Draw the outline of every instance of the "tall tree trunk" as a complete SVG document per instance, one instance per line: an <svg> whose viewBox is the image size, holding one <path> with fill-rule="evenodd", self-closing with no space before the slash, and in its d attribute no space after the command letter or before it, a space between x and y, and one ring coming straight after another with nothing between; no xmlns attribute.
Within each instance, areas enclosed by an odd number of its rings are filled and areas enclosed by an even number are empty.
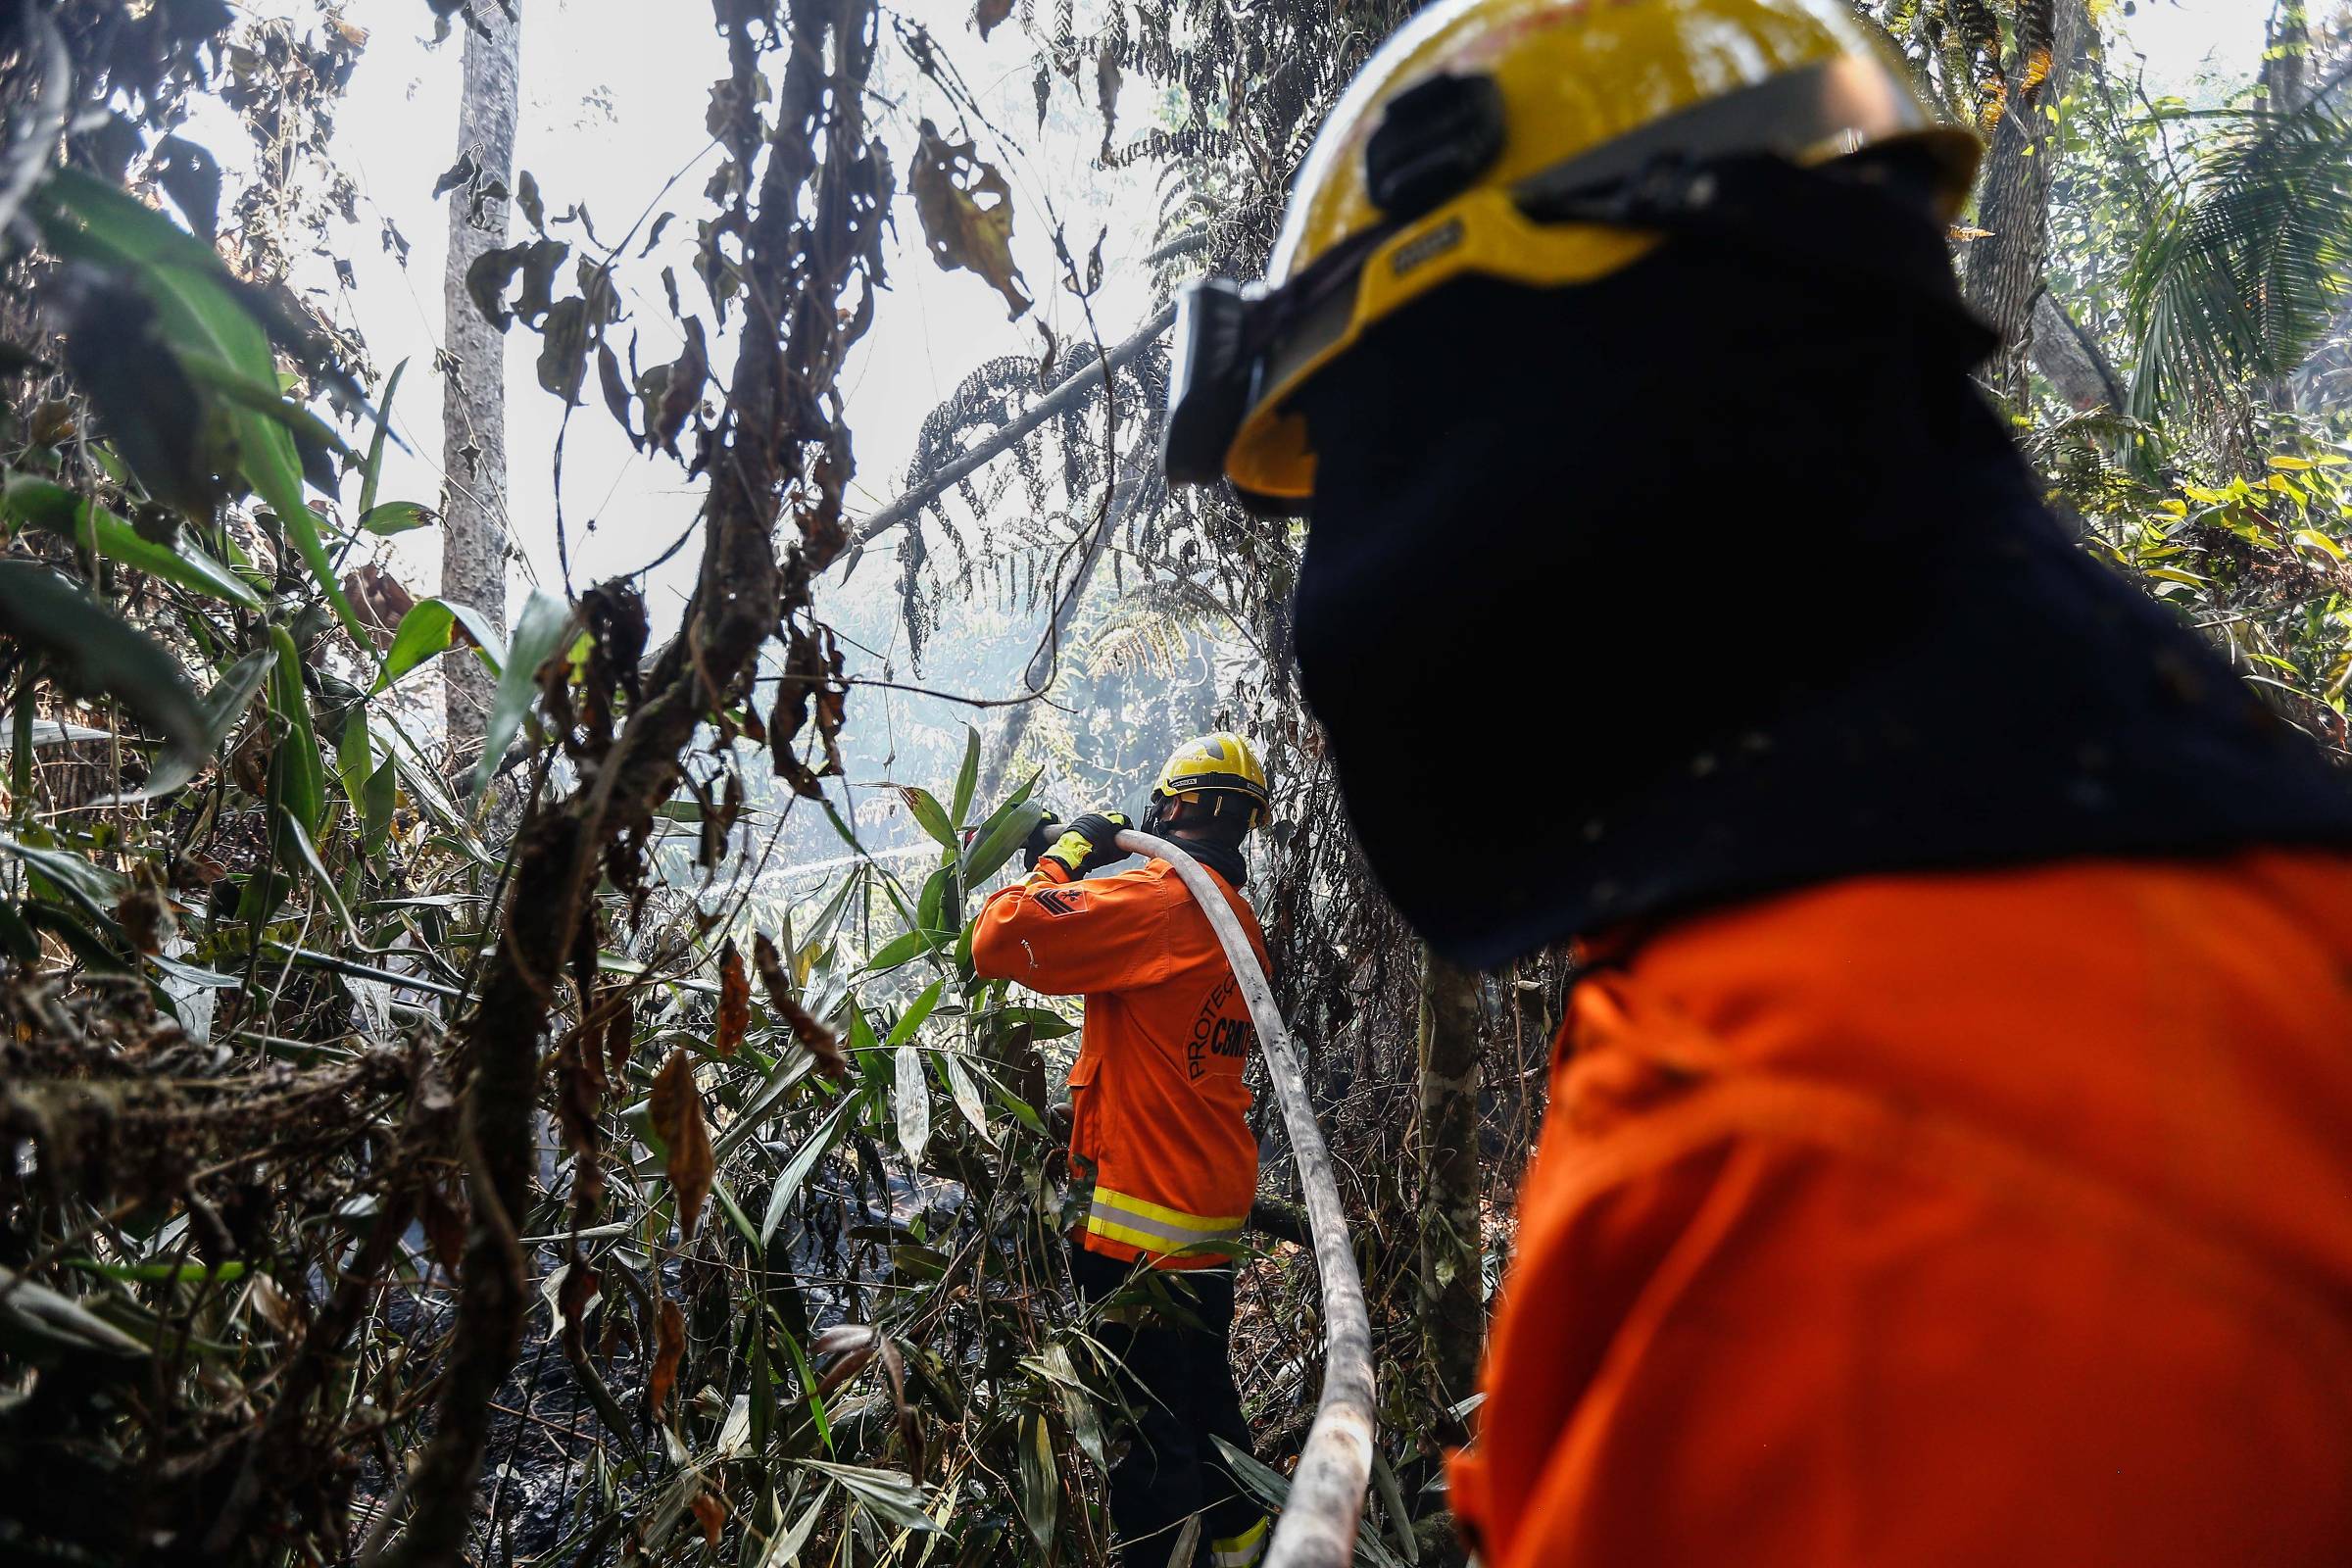
<svg viewBox="0 0 2352 1568"><path fill-rule="evenodd" d="M2276 0L2266 29L2266 49L2260 79L2266 110L2286 114L2302 107L2310 90L2311 40L2305 0Z"/></svg>
<svg viewBox="0 0 2352 1568"><path fill-rule="evenodd" d="M2026 0L2019 10L2017 49L2008 69L2009 94L1995 128L1982 187L1979 224L1989 233L1968 246L1962 281L1965 300L1999 335L2001 344L1989 371L1992 392L2013 409L2023 405L2028 390L2034 301L2044 285L2047 263L2048 203L2060 139L2048 110L2059 103L2089 36L2085 0Z"/></svg>
<svg viewBox="0 0 2352 1568"><path fill-rule="evenodd" d="M445 279L445 340L443 415L444 502L441 597L475 608L503 633L506 625L508 463L504 415L504 336L483 318L466 288L467 270L483 252L506 245L518 103L520 0L475 0L465 39L457 157L472 156L478 172L473 181L452 193ZM481 747L492 686L487 671L476 658L451 657L439 662L444 685L445 724L454 766L464 766Z"/></svg>
<svg viewBox="0 0 2352 1568"><path fill-rule="evenodd" d="M1443 1410L1472 1394L1484 1335L1483 1255L1478 1107L1479 1056L1477 977L1424 949L1417 1051L1420 1103L1422 1196L1418 1217L1420 1321L1424 1353L1433 1383L1433 1403Z"/></svg>

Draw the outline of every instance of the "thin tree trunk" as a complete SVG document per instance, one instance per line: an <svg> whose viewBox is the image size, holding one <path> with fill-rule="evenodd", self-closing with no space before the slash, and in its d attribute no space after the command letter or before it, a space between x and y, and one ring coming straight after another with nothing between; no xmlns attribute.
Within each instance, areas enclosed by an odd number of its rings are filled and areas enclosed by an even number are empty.
<svg viewBox="0 0 2352 1568"><path fill-rule="evenodd" d="M1417 1054L1420 1100L1422 1197L1418 1216L1420 1324L1425 1357L1433 1383L1433 1401L1442 1411L1472 1394L1484 1334L1481 1152L1478 1145L1479 1019L1477 977L1424 949Z"/></svg>
<svg viewBox="0 0 2352 1568"><path fill-rule="evenodd" d="M466 271L483 252L506 245L518 106L520 0L478 0L471 9L479 26L465 27L464 88L459 111L458 158L473 157L478 172L472 183L452 192L446 272L443 422L444 499L441 597L475 608L503 633L506 628L508 458L504 415L504 336L484 318L466 291ZM463 767L479 752L492 686L487 670L476 658L453 657L441 660L446 728L454 767Z"/></svg>
<svg viewBox="0 0 2352 1568"><path fill-rule="evenodd" d="M2001 346L1989 369L1991 389L2008 407L2021 407L2027 395L2033 307L2046 276L2049 194L2061 137L2046 110L2060 102L2089 34L2084 0L2026 0L2019 13L2019 44L2009 70L2010 93L1994 131L1980 199L1979 225L1989 233L1968 246L1962 288L1968 304L1999 334Z"/></svg>

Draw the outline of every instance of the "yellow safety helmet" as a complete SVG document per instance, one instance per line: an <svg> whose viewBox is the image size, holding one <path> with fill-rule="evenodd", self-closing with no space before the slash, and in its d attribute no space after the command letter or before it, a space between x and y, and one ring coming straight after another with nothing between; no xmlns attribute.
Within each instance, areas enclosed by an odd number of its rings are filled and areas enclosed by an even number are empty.
<svg viewBox="0 0 2352 1568"><path fill-rule="evenodd" d="M1261 827L1271 810L1268 775L1250 741L1233 732L1217 732L1192 739L1178 747L1163 765L1151 791L1152 817L1156 820L1167 806L1202 795L1235 797L1246 803L1249 813L1246 828Z"/></svg>
<svg viewBox="0 0 2352 1568"><path fill-rule="evenodd" d="M1635 185L1662 166L1766 153L1808 167L1871 146L1910 143L1930 160L1947 220L1963 206L1982 150L1974 134L1936 122L1899 60L1851 16L1846 0L1447 0L1417 15L1373 56L1329 116L1298 174L1262 286L1203 279L1180 300L1162 461L1172 481L1212 482L1222 473L1249 497L1297 502L1311 495L1315 464L1302 417L1286 406L1310 379L1344 357L1368 327L1455 277L1472 272L1542 288L1588 283L1623 270L1660 239L1634 215L1612 223L1606 202L1569 201Z"/></svg>

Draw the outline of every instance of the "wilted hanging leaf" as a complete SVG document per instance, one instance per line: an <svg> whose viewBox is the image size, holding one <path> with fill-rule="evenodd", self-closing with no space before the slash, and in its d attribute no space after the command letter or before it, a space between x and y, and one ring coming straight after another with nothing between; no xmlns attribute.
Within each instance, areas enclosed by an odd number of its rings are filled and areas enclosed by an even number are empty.
<svg viewBox="0 0 2352 1568"><path fill-rule="evenodd" d="M1116 39L1105 38L1097 62L1097 78L1099 102L1104 127L1100 155L1105 163L1110 159L1117 117L1117 102L1123 81L1119 61L1119 45Z"/></svg>
<svg viewBox="0 0 2352 1568"><path fill-rule="evenodd" d="M342 586L360 620L379 648L389 648L405 616L416 607L415 597L404 585L372 563L365 563L344 578Z"/></svg>
<svg viewBox="0 0 2352 1568"><path fill-rule="evenodd" d="M438 1184L426 1183L421 1190L420 1215L432 1255L444 1268L455 1269L462 1259L466 1244L467 1220L464 1209Z"/></svg>
<svg viewBox="0 0 2352 1568"><path fill-rule="evenodd" d="M527 170L520 172L515 189L515 202L535 231L544 232L544 207L539 187L534 175Z"/></svg>
<svg viewBox="0 0 2352 1568"><path fill-rule="evenodd" d="M793 990L791 979L782 962L780 954L774 943L763 933L755 933L754 962L767 995L770 1010L779 1017L784 1016L784 1004L792 1000Z"/></svg>
<svg viewBox="0 0 2352 1568"><path fill-rule="evenodd" d="M713 1179L713 1158L703 1103L693 1080L691 1059L683 1049L674 1050L655 1079L649 1110L655 1131L666 1147L665 1170L674 1190L681 1233L688 1240L694 1236Z"/></svg>
<svg viewBox="0 0 2352 1568"><path fill-rule="evenodd" d="M795 1001L787 997L778 1001L778 1006L800 1045L817 1058L817 1070L832 1080L839 1081L847 1077L850 1063L835 1034Z"/></svg>
<svg viewBox="0 0 2352 1568"><path fill-rule="evenodd" d="M1052 88L1052 78L1046 63L1041 57L1033 81L1033 88L1037 109L1037 128L1042 131L1048 115Z"/></svg>
<svg viewBox="0 0 2352 1568"><path fill-rule="evenodd" d="M818 1383L817 1394L820 1398L829 1396L869 1363L883 1343L881 1331L876 1327L855 1323L840 1323L821 1331L809 1345L809 1354L816 1359L838 1354L842 1358L823 1373Z"/></svg>
<svg viewBox="0 0 2352 1568"><path fill-rule="evenodd" d="M1009 250L1013 214L1008 185L1001 172L977 159L973 142L948 143L927 119L920 122L918 146L909 184L930 253L943 270L969 270L979 273L1006 299L1012 318L1027 310L1031 302L1018 286L1023 281Z"/></svg>
<svg viewBox="0 0 2352 1568"><path fill-rule="evenodd" d="M633 426L631 416L631 392L621 375L617 358L610 343L599 343L597 354L600 387L609 412L635 445L642 450L643 442Z"/></svg>
<svg viewBox="0 0 2352 1568"><path fill-rule="evenodd" d="M153 170L157 179L188 221L191 228L209 241L216 237L221 181L220 169L208 149L175 135L169 135L157 145Z"/></svg>
<svg viewBox="0 0 2352 1568"><path fill-rule="evenodd" d="M586 1358L584 1331L588 1309L601 1293L601 1275L583 1260L575 1256L566 1267L559 1294L563 1338L567 1357L576 1362Z"/></svg>
<svg viewBox="0 0 2352 1568"><path fill-rule="evenodd" d="M715 1492L707 1488L694 1494L689 1505L702 1529L708 1549L714 1549L719 1545L728 1511L722 1497Z"/></svg>
<svg viewBox="0 0 2352 1568"><path fill-rule="evenodd" d="M720 1056L732 1056L740 1046L749 1025L750 1015L750 988L742 954L730 937L723 945L719 964L720 994L713 1049Z"/></svg>
<svg viewBox="0 0 2352 1568"><path fill-rule="evenodd" d="M659 1301L656 1325L656 1352L648 1380L648 1396L651 1407L658 1415L666 1405L674 1387L685 1345L682 1314L676 1304L665 1297Z"/></svg>
<svg viewBox="0 0 2352 1568"><path fill-rule="evenodd" d="M468 266L466 282L468 294L487 321L503 332L516 317L534 325L551 310L554 273L570 250L566 241L542 239L485 251ZM505 294L519 273L522 286L512 313L506 308Z"/></svg>
<svg viewBox="0 0 2352 1568"><path fill-rule="evenodd" d="M607 1026L605 1038L605 1049L610 1080L613 1083L623 1083L634 1041L635 1007L633 995L624 995Z"/></svg>
<svg viewBox="0 0 2352 1568"><path fill-rule="evenodd" d="M1012 0L978 0L974 20L980 37L985 41L990 35L994 28L1008 18L1012 10Z"/></svg>
<svg viewBox="0 0 2352 1568"><path fill-rule="evenodd" d="M479 172L478 164L470 150L459 156L456 162L437 178L431 190L431 196L436 199L475 179Z"/></svg>

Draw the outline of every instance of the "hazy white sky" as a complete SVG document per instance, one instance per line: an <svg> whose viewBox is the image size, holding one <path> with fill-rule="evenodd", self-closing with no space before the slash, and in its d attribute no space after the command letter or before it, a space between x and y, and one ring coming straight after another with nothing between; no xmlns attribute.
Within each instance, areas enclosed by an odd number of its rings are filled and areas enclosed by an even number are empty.
<svg viewBox="0 0 2352 1568"><path fill-rule="evenodd" d="M1122 336L1148 305L1140 261L1149 248L1155 203L1149 174L1110 175L1094 167L1101 126L1093 104L1057 81L1049 134L1034 136L1033 44L1009 22L984 44L971 25L969 0L905 0L889 14L928 26L1001 127L1031 150L1006 156L983 133L982 151L1000 159L1016 191L1015 252L1037 304L1028 318L1009 323L1001 298L972 272L942 272L923 252L910 200L899 198L889 292L844 378L858 466L852 513L870 511L897 494L920 420L968 370L994 355L1040 352L1039 319L1065 343L1088 329L1079 302L1056 285L1048 197L1081 256L1105 224L1106 278L1094 310L1105 341ZM647 211L678 211L659 252L621 274L630 314L615 342L637 330L641 364L669 360L678 347L661 299L660 265L675 266L690 309L709 315L687 262L711 160L703 109L723 63L707 8L688 0L524 0L523 105L516 165L536 174L551 216L584 202L608 243ZM411 361L395 414L412 453L394 457L383 494L431 502L440 494L439 383L431 368L441 330L446 207L429 195L435 176L453 161L461 42L430 45L431 16L420 0L351 0L345 15L371 32L337 122L336 154L363 191L362 222L335 235L359 286L340 290L327 258L312 259L301 281L329 291L337 311L361 329L380 369ZM567 437L563 500L576 583L641 564L689 522L699 489L673 462L635 453L595 397L594 376ZM2138 0L2135 16L2115 23L2162 87L2184 86L2202 68L2243 74L2258 60L2269 0ZM562 409L535 382L536 336L517 327L509 338L511 510L523 581L556 584L554 482L547 466ZM953 128L954 109L915 73L885 25L873 109L903 178L921 117ZM437 580L437 548L429 531L399 541L399 573L422 593ZM1141 81L1128 83L1121 106L1121 140L1148 120L1150 102ZM405 269L378 244L378 216L396 224L412 246ZM657 614L675 605L693 550L656 586ZM251 13L310 18L308 0L251 0ZM216 147L233 147L236 132L221 124L200 127ZM555 234L581 241L576 225Z"/></svg>

